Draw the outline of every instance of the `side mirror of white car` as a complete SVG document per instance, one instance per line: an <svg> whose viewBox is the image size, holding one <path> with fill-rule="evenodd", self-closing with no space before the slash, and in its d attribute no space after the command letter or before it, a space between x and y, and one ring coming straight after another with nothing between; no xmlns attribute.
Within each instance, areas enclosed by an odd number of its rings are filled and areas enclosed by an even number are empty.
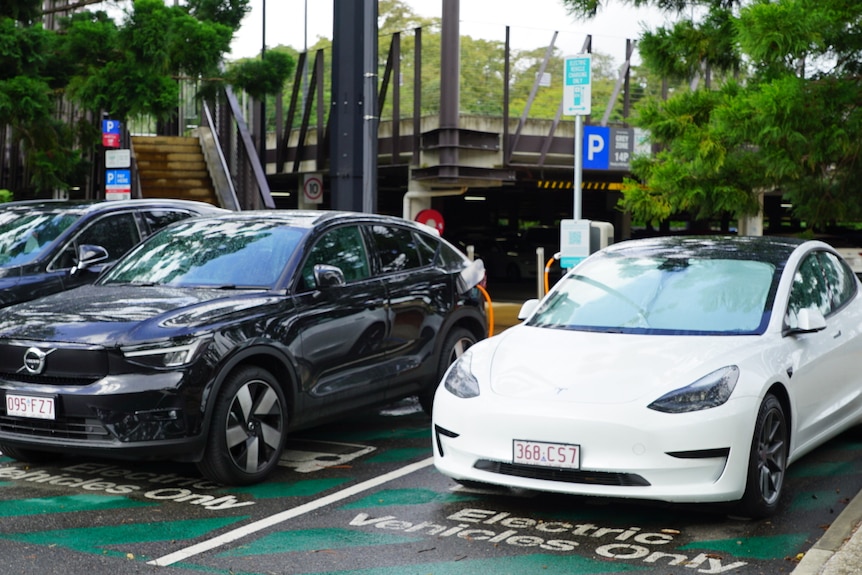
<svg viewBox="0 0 862 575"><path fill-rule="evenodd" d="M796 325L785 330L784 335L789 335L801 333L810 333L820 331L826 328L826 320L822 313L817 308L806 308L796 311Z"/></svg>
<svg viewBox="0 0 862 575"><path fill-rule="evenodd" d="M523 320L530 316L539 304L539 299L531 299L524 302L517 315L517 319Z"/></svg>

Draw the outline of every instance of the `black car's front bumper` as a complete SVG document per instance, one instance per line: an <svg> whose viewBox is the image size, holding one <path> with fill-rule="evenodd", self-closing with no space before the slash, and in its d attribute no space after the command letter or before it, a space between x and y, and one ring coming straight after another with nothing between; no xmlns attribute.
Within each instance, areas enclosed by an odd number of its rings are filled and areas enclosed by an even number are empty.
<svg viewBox="0 0 862 575"><path fill-rule="evenodd" d="M134 458L172 458L193 461L199 459L204 443L201 395L185 378L187 374L177 371L143 374L110 375L84 385L71 385L64 383L31 382L6 378L0 379L0 392L4 400L0 408L0 442L25 448L47 451ZM12 416L8 414L5 398L9 394L52 398L54 402L54 419L45 419Z"/></svg>

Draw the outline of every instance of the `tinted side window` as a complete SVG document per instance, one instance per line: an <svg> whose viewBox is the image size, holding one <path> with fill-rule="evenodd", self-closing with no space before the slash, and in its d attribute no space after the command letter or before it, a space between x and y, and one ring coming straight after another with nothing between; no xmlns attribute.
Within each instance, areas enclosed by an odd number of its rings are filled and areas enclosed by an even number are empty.
<svg viewBox="0 0 862 575"><path fill-rule="evenodd" d="M375 225L371 227L381 266L381 273L389 273L421 267L422 263L420 258L415 239L411 231L393 226Z"/></svg>
<svg viewBox="0 0 862 575"><path fill-rule="evenodd" d="M445 269L450 270L459 270L465 267L466 262L466 256L459 252L453 247L443 242L441 242L439 253L439 265Z"/></svg>
<svg viewBox="0 0 862 575"><path fill-rule="evenodd" d="M141 215L145 223L146 228L143 234L149 235L172 223L191 217L193 214L187 212L174 210L162 209L154 209L141 212Z"/></svg>
<svg viewBox="0 0 862 575"><path fill-rule="evenodd" d="M414 232L416 243L421 259L422 265L430 265L434 263L436 254L441 243L438 239L428 235L416 232Z"/></svg>
<svg viewBox="0 0 862 575"><path fill-rule="evenodd" d="M123 213L105 216L88 225L76 239L77 245L88 244L100 245L108 251L109 259L113 260L119 258L140 241L139 231L132 213Z"/></svg>
<svg viewBox="0 0 862 575"><path fill-rule="evenodd" d="M800 309L818 309L825 317L831 312L831 304L829 291L824 279L816 254L809 254L802 263L795 274L788 307L788 312L786 320L788 327L793 328L797 327L797 314Z"/></svg>
<svg viewBox="0 0 862 575"><path fill-rule="evenodd" d="M830 293L832 311L841 307L846 303L856 294L856 282L852 272L840 259L833 254L825 251L818 253L818 258L823 271Z"/></svg>
<svg viewBox="0 0 862 575"><path fill-rule="evenodd" d="M347 226L334 229L327 232L316 242L309 252L301 271L300 289L310 289L316 285L314 280L313 269L315 265L320 264L332 265L341 269L347 282L364 279L370 276L370 269L365 245L359 228L355 226Z"/></svg>

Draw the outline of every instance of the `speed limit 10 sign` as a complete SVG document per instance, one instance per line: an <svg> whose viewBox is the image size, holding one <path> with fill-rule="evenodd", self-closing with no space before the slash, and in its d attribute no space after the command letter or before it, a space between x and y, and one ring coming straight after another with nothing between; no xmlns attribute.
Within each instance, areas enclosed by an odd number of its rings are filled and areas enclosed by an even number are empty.
<svg viewBox="0 0 862 575"><path fill-rule="evenodd" d="M304 176L303 187L303 198L306 203L315 204L321 204L323 201L323 186L321 177L317 174L307 174Z"/></svg>

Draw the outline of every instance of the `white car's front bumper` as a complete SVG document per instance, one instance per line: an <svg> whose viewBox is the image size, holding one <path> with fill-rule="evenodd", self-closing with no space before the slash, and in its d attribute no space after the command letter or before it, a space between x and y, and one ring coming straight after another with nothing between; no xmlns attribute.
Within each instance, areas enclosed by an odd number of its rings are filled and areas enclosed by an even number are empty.
<svg viewBox="0 0 862 575"><path fill-rule="evenodd" d="M491 394L469 399L457 398L441 386L436 395L432 428L435 462L437 470L455 479L526 489L588 495L659 500L675 502L714 502L739 500L744 493L750 449L757 408L756 398L741 398L716 408L681 414L660 413L639 405L620 404L608 405L506 399ZM513 440L525 440L579 445L580 450L580 470L566 470L513 464Z"/></svg>

